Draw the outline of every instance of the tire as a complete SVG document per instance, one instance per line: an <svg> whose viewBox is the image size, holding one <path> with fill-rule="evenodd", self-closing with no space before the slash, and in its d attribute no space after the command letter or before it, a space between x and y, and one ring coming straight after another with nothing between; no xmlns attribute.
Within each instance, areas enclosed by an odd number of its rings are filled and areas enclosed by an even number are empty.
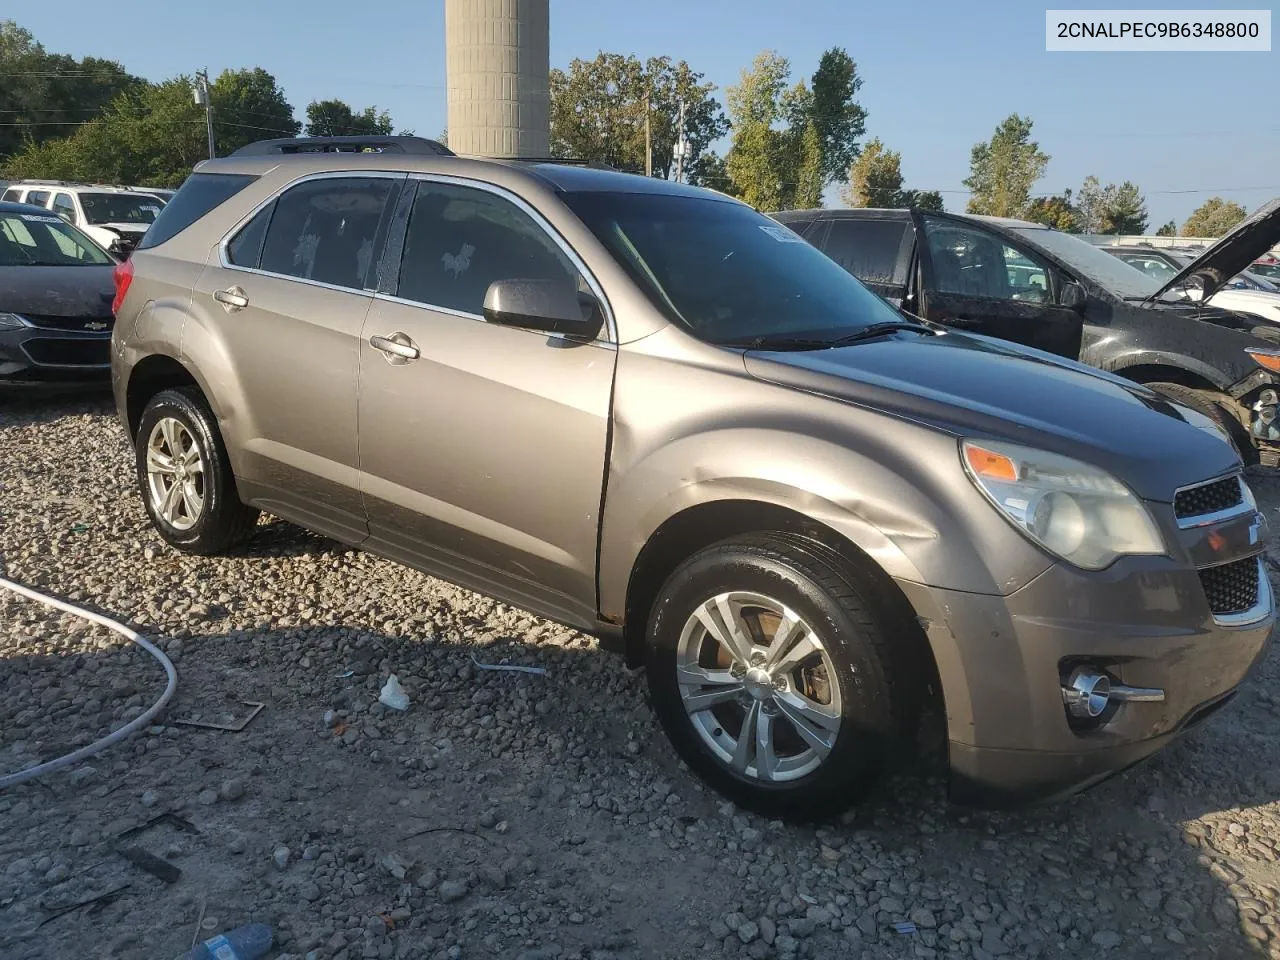
<svg viewBox="0 0 1280 960"><path fill-rule="evenodd" d="M142 414L135 443L137 478L149 521L165 541L183 552L205 555L219 553L246 539L258 520L259 511L241 503L227 455L214 415L197 388L177 388L160 391L149 401ZM183 456L182 470L175 466L171 454L175 446Z"/></svg>
<svg viewBox="0 0 1280 960"><path fill-rule="evenodd" d="M1246 464L1257 461L1257 452L1249 436L1240 423L1227 409L1230 399L1223 394L1210 390L1200 390L1180 384L1167 382L1152 382L1145 385L1152 390L1207 416L1221 427L1231 439L1238 452Z"/></svg>
<svg viewBox="0 0 1280 960"><path fill-rule="evenodd" d="M796 821L825 820L864 798L880 782L907 741L917 700L904 654L891 643L893 620L875 601L870 583L822 548L794 535L768 534L721 542L696 554L673 571L657 595L648 624L647 675L655 711L678 755L711 787L740 806L767 816ZM773 632L784 610L801 622L794 635L804 638L809 627L821 647L788 669L789 656L778 652L770 678L767 663L743 674L741 656L734 658L704 623L724 632L723 603L741 629L759 641L749 659L760 659L776 648ZM821 719L807 726L825 749L820 751L793 721L797 715ZM763 718L772 751L757 748ZM755 715L755 735L742 745L741 733ZM687 696L726 698L707 708L705 700L688 703ZM695 683L693 671L707 671Z"/></svg>

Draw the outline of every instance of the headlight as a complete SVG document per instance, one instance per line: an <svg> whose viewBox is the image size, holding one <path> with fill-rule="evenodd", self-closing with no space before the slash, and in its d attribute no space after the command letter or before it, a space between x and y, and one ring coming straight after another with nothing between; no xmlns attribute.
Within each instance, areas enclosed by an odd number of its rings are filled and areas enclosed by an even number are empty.
<svg viewBox="0 0 1280 960"><path fill-rule="evenodd" d="M1273 348L1248 348L1245 352L1259 365L1268 370L1275 372L1280 372L1280 350Z"/></svg>
<svg viewBox="0 0 1280 960"><path fill-rule="evenodd" d="M0 330L26 328L29 324L22 316L12 313L0 312Z"/></svg>
<svg viewBox="0 0 1280 960"><path fill-rule="evenodd" d="M1063 456L1004 442L964 440L961 445L963 464L971 479L1004 516L1025 535L1051 553L1079 567L1091 570L1103 569L1124 554L1164 555L1167 551L1161 534L1145 505L1125 484L1103 470Z"/></svg>

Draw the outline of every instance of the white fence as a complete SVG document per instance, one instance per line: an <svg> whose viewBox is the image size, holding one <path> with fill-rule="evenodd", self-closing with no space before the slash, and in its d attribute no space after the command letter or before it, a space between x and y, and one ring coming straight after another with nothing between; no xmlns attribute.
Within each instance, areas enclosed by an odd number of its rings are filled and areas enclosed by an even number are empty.
<svg viewBox="0 0 1280 960"><path fill-rule="evenodd" d="M1109 235L1083 234L1083 238L1098 246L1123 245L1142 245L1156 247L1207 248L1215 243L1218 238L1185 237L1181 236L1173 237L1149 235ZM1271 254L1280 258L1280 243L1271 249Z"/></svg>

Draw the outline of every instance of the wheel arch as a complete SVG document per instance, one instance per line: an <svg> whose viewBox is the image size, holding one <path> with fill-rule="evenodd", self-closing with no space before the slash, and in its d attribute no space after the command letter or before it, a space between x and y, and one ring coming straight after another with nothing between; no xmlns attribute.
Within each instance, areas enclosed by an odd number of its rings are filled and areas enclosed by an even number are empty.
<svg viewBox="0 0 1280 960"><path fill-rule="evenodd" d="M1224 391L1230 386L1231 379L1210 365L1191 357L1153 353L1142 353L1125 358L1106 369L1111 373L1137 383L1170 382L1196 389Z"/></svg>
<svg viewBox="0 0 1280 960"><path fill-rule="evenodd" d="M134 441L146 405L154 396L163 390L178 387L193 386L201 390L207 400L208 395L194 373L177 359L167 354L151 354L138 361L130 371L125 394L126 416L130 441Z"/></svg>

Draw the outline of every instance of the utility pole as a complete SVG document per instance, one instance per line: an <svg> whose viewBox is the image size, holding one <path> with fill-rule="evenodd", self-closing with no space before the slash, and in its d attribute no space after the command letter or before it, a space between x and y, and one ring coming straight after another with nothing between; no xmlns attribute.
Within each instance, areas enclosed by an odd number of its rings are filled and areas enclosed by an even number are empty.
<svg viewBox="0 0 1280 960"><path fill-rule="evenodd" d="M677 183L682 182L685 155L687 151L687 144L685 140L685 103L682 98L679 102L678 129L675 145L676 166L675 179Z"/></svg>
<svg viewBox="0 0 1280 960"><path fill-rule="evenodd" d="M196 83L194 93L196 105L204 107L206 123L209 159L215 159L215 146L211 102L209 92L208 73L206 68L196 73Z"/></svg>
<svg viewBox="0 0 1280 960"><path fill-rule="evenodd" d="M645 176L652 177L652 144L651 137L650 96L647 90L644 98L645 120Z"/></svg>

